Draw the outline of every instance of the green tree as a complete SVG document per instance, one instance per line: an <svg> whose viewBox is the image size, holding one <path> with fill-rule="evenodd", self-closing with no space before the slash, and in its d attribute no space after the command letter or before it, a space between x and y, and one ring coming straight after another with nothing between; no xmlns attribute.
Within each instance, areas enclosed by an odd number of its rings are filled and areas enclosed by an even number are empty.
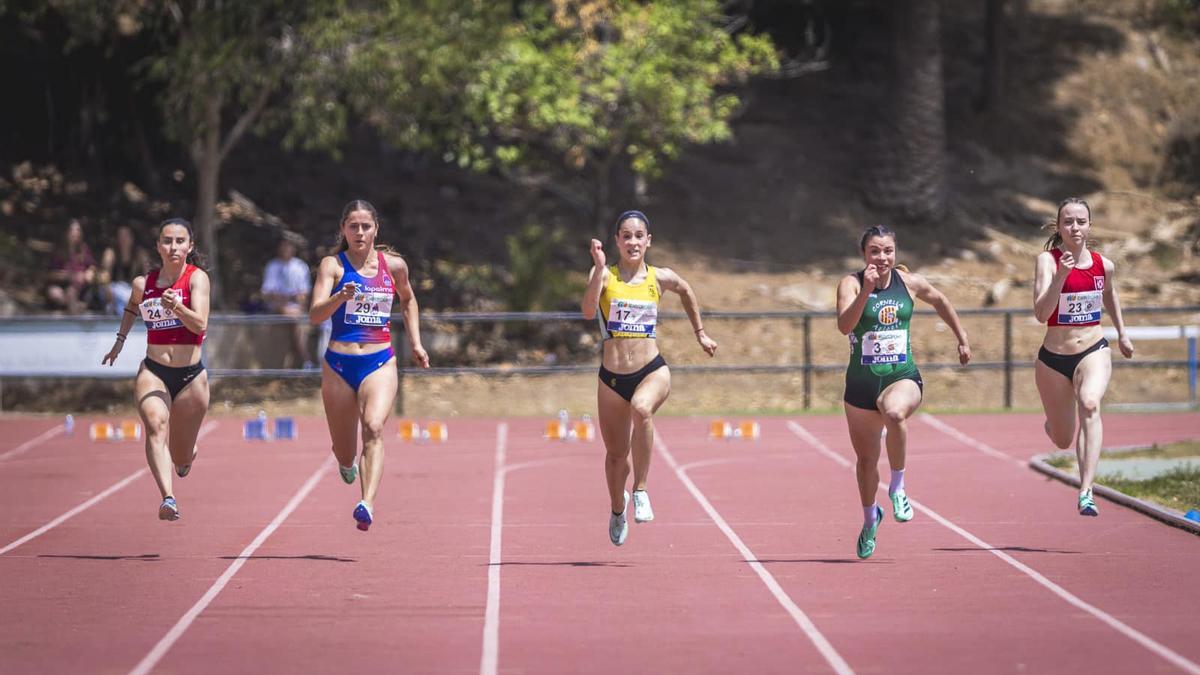
<svg viewBox="0 0 1200 675"><path fill-rule="evenodd" d="M313 96L312 90L289 87L290 77L311 67L322 55L313 49L311 38L323 22L334 20L342 4L333 0L297 2L285 0L168 0L143 4L140 15L160 42L161 50L146 63L144 75L163 84L162 107L166 132L187 149L196 173L196 211L194 219L200 245L211 255L214 300L219 304L221 296L216 208L222 164L248 132L263 132L299 119L304 119L304 147L332 149L344 138L343 110ZM285 133L285 141L295 145L296 133ZM303 116L292 112L293 108L306 110Z"/></svg>
<svg viewBox="0 0 1200 675"><path fill-rule="evenodd" d="M363 10L358 19L360 43L343 65L351 80L355 107L400 146L430 149L464 168L499 171L516 182L542 188L575 207L591 226L603 232L610 210L634 197L634 181L654 177L687 146L729 139L729 121L741 102L725 87L777 66L776 54L768 37L729 33L717 0L678 0L650 3L627 0L555 0L551 3L515 2L510 6L495 2L388 3L385 11Z"/></svg>

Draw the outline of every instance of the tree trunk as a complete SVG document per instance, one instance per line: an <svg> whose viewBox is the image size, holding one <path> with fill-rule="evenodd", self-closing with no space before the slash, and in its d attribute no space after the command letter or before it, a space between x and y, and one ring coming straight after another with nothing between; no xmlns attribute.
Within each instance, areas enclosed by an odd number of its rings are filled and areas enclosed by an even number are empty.
<svg viewBox="0 0 1200 675"><path fill-rule="evenodd" d="M880 173L872 200L877 206L893 211L895 216L908 220L938 220L944 215L946 206L944 85L940 25L940 0L897 0L893 5L893 73L890 91L890 117L883 126Z"/></svg>
<svg viewBox="0 0 1200 675"><path fill-rule="evenodd" d="M197 198L194 224L197 237L197 248L208 258L208 271L211 282L211 302L213 307L223 307L223 288L220 275L219 258L220 253L216 231L216 217L215 206L217 202L222 155L220 151L220 101L214 98L206 102L206 124L202 138L197 139L193 145L192 155L197 174Z"/></svg>
<svg viewBox="0 0 1200 675"><path fill-rule="evenodd" d="M985 0L986 10L985 15L985 55L982 78L981 94L978 106L980 110L988 110L999 104L1003 96L1006 42L1006 30L1004 12L1006 0Z"/></svg>

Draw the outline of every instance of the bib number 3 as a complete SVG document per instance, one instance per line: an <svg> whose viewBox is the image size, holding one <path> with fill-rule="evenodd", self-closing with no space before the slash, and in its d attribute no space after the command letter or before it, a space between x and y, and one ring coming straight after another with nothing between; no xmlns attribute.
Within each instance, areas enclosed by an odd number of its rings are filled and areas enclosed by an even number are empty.
<svg viewBox="0 0 1200 675"><path fill-rule="evenodd" d="M907 359L907 346L908 332L904 330L891 330L889 331L875 331L864 333L862 341L862 348L861 365L894 364L905 363Z"/></svg>

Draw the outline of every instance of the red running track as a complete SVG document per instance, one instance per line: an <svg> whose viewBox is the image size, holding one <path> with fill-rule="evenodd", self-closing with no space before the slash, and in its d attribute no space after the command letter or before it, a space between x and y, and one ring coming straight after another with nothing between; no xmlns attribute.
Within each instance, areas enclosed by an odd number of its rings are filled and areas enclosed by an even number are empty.
<svg viewBox="0 0 1200 675"><path fill-rule="evenodd" d="M917 417L911 423L907 484L919 511L911 523L884 522L875 557L859 562L853 554L860 518L844 422L838 417L767 418L760 442L708 441L706 419L661 418L650 486L657 519L634 525L622 549L608 543L601 444L543 441L541 420L455 420L447 445L388 444L388 464L372 531L358 533L349 517L359 492L338 479L320 420L300 420L301 438L292 442L243 442L238 419L213 418L192 475L176 484L183 519L169 524L156 520L157 495L139 443L95 443L64 433L48 418L0 418L0 672L480 672L912 672L1200 672L1200 587L1193 582L1200 539L1103 500L1099 519L1077 517L1074 490L1025 468L1026 459L1048 449L1035 415ZM1192 414L1106 415L1106 444L1116 446L1200 436L1200 415Z"/></svg>

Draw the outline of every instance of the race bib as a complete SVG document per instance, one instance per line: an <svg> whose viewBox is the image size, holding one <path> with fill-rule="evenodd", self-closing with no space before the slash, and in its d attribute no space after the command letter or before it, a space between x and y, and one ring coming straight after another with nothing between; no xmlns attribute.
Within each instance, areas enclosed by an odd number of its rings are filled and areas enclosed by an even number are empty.
<svg viewBox="0 0 1200 675"><path fill-rule="evenodd" d="M1102 308L1102 291L1091 291L1068 293L1062 293L1059 300L1057 320L1060 325L1082 324L1098 322L1101 318Z"/></svg>
<svg viewBox="0 0 1200 675"><path fill-rule="evenodd" d="M650 338L655 337L655 330L657 318L657 304L652 301L612 299L607 317L607 329L612 333L625 333Z"/></svg>
<svg viewBox="0 0 1200 675"><path fill-rule="evenodd" d="M861 365L893 364L905 363L907 359L907 350L908 330L887 330L867 332L863 335Z"/></svg>
<svg viewBox="0 0 1200 675"><path fill-rule="evenodd" d="M148 330L164 330L176 328L182 326L182 322L172 310L162 304L162 297L155 297L143 301L139 306L142 317Z"/></svg>
<svg viewBox="0 0 1200 675"><path fill-rule="evenodd" d="M356 294L354 298L346 303L345 324L363 326L385 326L390 318L394 294L378 292L362 292Z"/></svg>

